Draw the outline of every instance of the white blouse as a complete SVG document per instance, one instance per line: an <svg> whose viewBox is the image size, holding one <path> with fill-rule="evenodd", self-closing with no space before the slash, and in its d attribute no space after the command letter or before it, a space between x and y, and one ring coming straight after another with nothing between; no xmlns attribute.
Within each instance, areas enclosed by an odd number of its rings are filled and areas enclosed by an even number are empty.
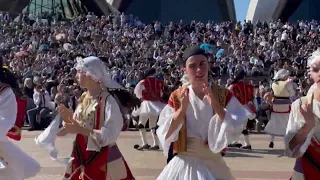
<svg viewBox="0 0 320 180"><path fill-rule="evenodd" d="M225 119L222 121L219 116L215 114L211 106L206 98L202 100L196 96L190 84L189 89L189 96L190 104L187 110L186 115L187 136L195 138L200 140L204 142L208 139L208 144L212 152L217 153L224 149L227 145L233 141L239 136L240 136L243 129L245 120L247 120L249 113L246 108L244 108L236 98L232 97L225 108L226 112ZM177 141L178 139L179 132L182 126L182 123L169 138L165 139L167 133L174 115L174 109L168 105L162 110L160 115L158 123L159 127L157 133L159 140L164 150L164 154L167 155L171 143Z"/></svg>
<svg viewBox="0 0 320 180"><path fill-rule="evenodd" d="M114 97L110 96L106 99L105 114L105 120L100 130L94 130L92 134L88 138L87 151L99 151L103 147L114 144L119 136L123 125L123 118L118 104ZM58 158L58 151L55 146L55 142L57 134L59 131L60 117L59 113L48 127L35 139L36 144L40 145L42 148L47 149L50 153L50 157L55 160L63 164L68 164L72 158ZM93 128L93 121L86 121L86 123L82 124L84 127ZM79 105L74 115L76 118L79 110Z"/></svg>
<svg viewBox="0 0 320 180"><path fill-rule="evenodd" d="M0 94L0 179L6 179L10 180L19 179L27 179L36 175L40 171L40 167L39 163L30 156L24 152L16 145L9 141L7 135L8 131L14 126L16 120L17 112L17 107L16 98L14 93L11 88L7 88L2 92Z"/></svg>
<svg viewBox="0 0 320 180"><path fill-rule="evenodd" d="M114 98L113 96L109 96L107 99L105 107L105 119L104 123L101 128L101 129L98 130L94 129L92 134L88 137L87 151L100 151L101 148L115 143L120 134L121 130L123 126L123 118L119 106L117 102ZM85 127L90 128L88 129L93 129L93 119L89 120L86 120L84 124L81 124ZM76 119L79 113L80 106L78 106L75 113L75 117Z"/></svg>
<svg viewBox="0 0 320 180"><path fill-rule="evenodd" d="M290 114L286 132L285 140L286 154L287 156L295 158L299 158L303 156L310 144L313 136L317 137L318 141L320 138L320 124L319 120L320 114L320 104L317 100L313 100L313 111L316 116L316 124L314 128L310 131L304 143L299 145L292 150L290 150L289 145L290 142L300 129L304 126L305 122L305 121L300 111L300 99L297 99L291 106L291 112Z"/></svg>

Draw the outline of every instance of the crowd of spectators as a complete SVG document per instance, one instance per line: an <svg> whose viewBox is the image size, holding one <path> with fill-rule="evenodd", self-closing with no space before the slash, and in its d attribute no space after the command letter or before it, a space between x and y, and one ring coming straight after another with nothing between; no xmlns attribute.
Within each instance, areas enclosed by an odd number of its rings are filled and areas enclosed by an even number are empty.
<svg viewBox="0 0 320 180"><path fill-rule="evenodd" d="M204 23L192 21L163 24L157 21L149 24L145 24L137 18L131 15L127 16L123 14L111 14L107 16L98 17L91 13L87 15L77 16L70 20L60 21L55 18L45 19L39 14L22 14L14 19L7 13L0 12L0 53L5 66L15 73L18 78L22 91L29 99L28 106L27 121L31 126L31 130L36 128L37 124L52 110L52 105L48 102L63 103L69 107L74 109L82 91L76 82L74 65L78 56L97 56L105 61L113 79L122 84L128 89L132 89L141 79L146 71L151 68L156 68L159 78L163 78L169 91L179 85L179 81L183 74L183 69L180 65L183 51L187 47L194 44L203 44L210 54L211 78L222 86L227 86L231 83L234 71L239 68L243 68L254 85L258 87L256 96L261 96L270 90L269 80L279 68L285 68L291 71L296 83L300 94L304 93L311 84L305 70L307 57L319 46L320 25L315 21L301 21L293 23L277 21L251 23L250 21L238 22L227 22L215 23L211 21Z"/></svg>

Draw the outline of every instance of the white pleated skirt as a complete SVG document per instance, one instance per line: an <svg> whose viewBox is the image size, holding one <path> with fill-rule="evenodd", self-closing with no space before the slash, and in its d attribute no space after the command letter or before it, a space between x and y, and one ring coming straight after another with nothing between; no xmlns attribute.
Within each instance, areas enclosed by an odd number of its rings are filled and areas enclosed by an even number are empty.
<svg viewBox="0 0 320 180"><path fill-rule="evenodd" d="M272 112L269 120L268 123L265 128L264 132L270 135L274 136L278 136L282 137L286 134L286 130L288 123L289 117L289 113L276 113Z"/></svg>
<svg viewBox="0 0 320 180"><path fill-rule="evenodd" d="M194 138L187 138L187 152L180 153L171 160L169 164L164 168L162 172L156 180L234 180L235 178L233 177L229 168L222 157L220 153L218 154L212 153L207 146L205 146L203 142Z"/></svg>
<svg viewBox="0 0 320 180"><path fill-rule="evenodd" d="M17 146L11 142L9 141L2 141L0 144L0 180L24 180L34 176L40 171L40 167L39 163L30 156L24 152Z"/></svg>
<svg viewBox="0 0 320 180"><path fill-rule="evenodd" d="M159 101L143 101L140 106L140 108L134 110L132 113L133 116L137 117L141 115L146 115L159 116L160 113L165 106L166 104L163 103Z"/></svg>

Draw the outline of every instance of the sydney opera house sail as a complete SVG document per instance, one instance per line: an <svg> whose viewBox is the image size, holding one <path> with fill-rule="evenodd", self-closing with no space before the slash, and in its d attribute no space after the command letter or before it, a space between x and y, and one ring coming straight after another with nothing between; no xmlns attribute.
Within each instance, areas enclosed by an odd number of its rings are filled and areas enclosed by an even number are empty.
<svg viewBox="0 0 320 180"><path fill-rule="evenodd" d="M251 0L248 10L246 19L251 20L254 24L257 20L264 21L276 20L280 19L284 21L311 20L313 19L316 20L320 20L320 15L317 11L317 9L320 5L320 0Z"/></svg>
<svg viewBox="0 0 320 180"><path fill-rule="evenodd" d="M23 12L26 13L40 13L43 15L49 15L56 14L60 15L64 18L71 18L74 16L82 14L86 14L89 12L94 12L97 16L106 15L112 13L119 13L118 10L113 7L105 0L0 0L1 5L0 7L0 11L4 11L8 12L12 15L15 16Z"/></svg>
<svg viewBox="0 0 320 180"><path fill-rule="evenodd" d="M233 0L107 0L110 4L116 8L121 12L125 12L127 14L131 14L134 16L139 17L142 21L146 22L159 21L163 22L176 21L180 21L182 18L185 22L189 22L193 20L207 22L205 21L211 20L215 22L227 21L231 20L235 21L236 19L235 8Z"/></svg>

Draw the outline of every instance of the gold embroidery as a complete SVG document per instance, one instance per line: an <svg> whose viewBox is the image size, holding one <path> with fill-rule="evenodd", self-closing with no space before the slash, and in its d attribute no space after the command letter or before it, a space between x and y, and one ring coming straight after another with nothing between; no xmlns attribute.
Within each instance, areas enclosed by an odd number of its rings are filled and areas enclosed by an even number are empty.
<svg viewBox="0 0 320 180"><path fill-rule="evenodd" d="M107 173L107 169L108 165L107 163L105 164L104 165L100 167L100 170L106 173Z"/></svg>

